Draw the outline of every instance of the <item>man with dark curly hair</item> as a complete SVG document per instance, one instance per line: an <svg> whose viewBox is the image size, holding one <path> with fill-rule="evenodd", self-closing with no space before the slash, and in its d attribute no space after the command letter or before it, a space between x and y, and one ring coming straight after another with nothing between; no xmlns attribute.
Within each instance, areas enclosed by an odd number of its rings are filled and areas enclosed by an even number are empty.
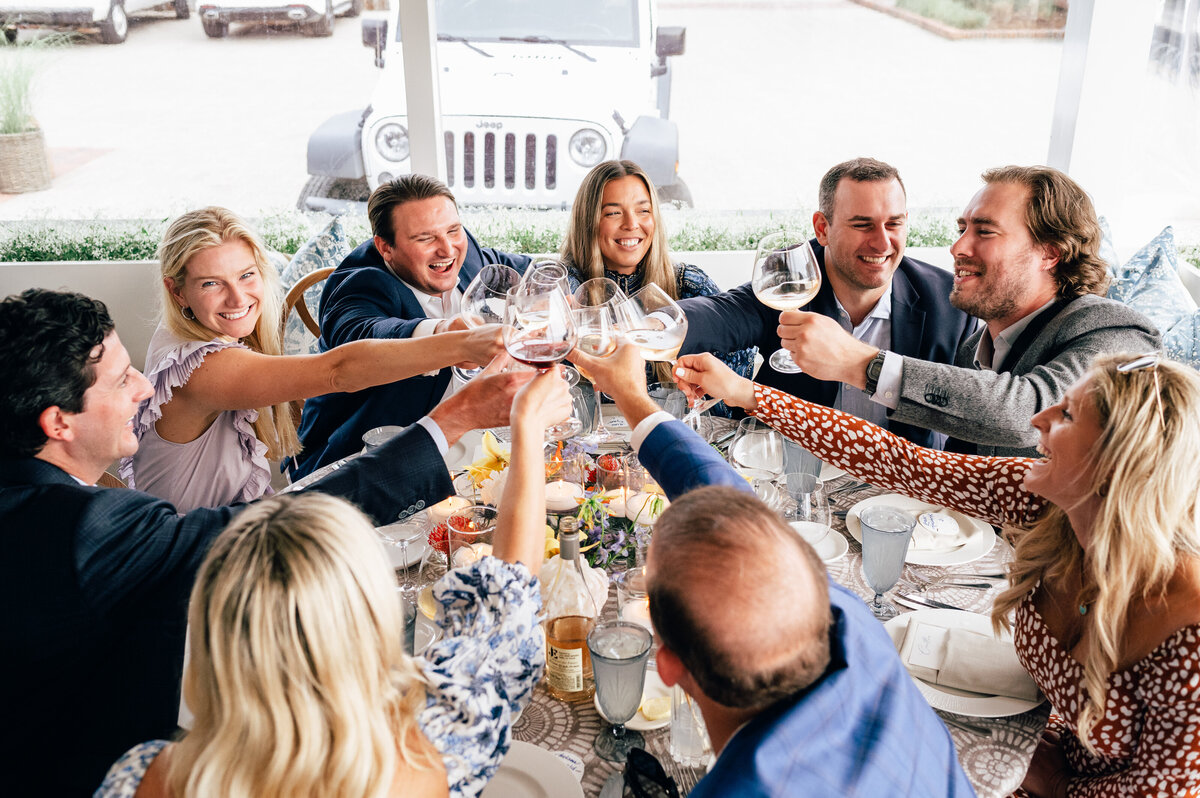
<svg viewBox="0 0 1200 798"><path fill-rule="evenodd" d="M208 546L241 507L201 508L180 516L172 505L139 491L96 487L107 466L138 449L130 423L141 402L153 393L149 381L133 367L104 304L79 294L32 289L0 301L0 505L0 638L6 646L0 660L0 705L9 734L0 757L6 795L85 795L97 788L109 765L136 742L172 736L178 714L188 594ZM308 487L349 499L380 524L439 501L453 491L439 445L426 427L416 423L383 446ZM487 376L481 389L465 388L428 415L451 445L473 420L488 419L528 377Z"/></svg>
<svg viewBox="0 0 1200 798"><path fill-rule="evenodd" d="M1036 456L1037 432L1028 424L1033 415L1056 403L1099 353L1156 351L1160 346L1158 330L1141 313L1104 297L1108 284L1107 266L1098 255L1102 233L1091 200L1078 184L1061 171L1045 166L991 168L981 176L986 185L974 196L958 221L960 236L950 250L955 259L951 304L987 323L959 347L952 366L904 356L857 341L823 317L797 310L780 315L782 342L805 371L818 379L837 381L860 388L887 411L888 420L923 427L952 436L945 447L951 451L1006 456Z"/></svg>

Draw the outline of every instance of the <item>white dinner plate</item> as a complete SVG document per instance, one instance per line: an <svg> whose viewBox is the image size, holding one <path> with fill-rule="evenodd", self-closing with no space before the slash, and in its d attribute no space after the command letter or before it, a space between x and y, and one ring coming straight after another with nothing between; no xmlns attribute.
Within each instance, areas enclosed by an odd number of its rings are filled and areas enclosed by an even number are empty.
<svg viewBox="0 0 1200 798"><path fill-rule="evenodd" d="M501 762L498 769L481 794L481 798L583 798L584 794L581 785L567 765L551 752L521 741L513 741L510 750Z"/></svg>
<svg viewBox="0 0 1200 798"><path fill-rule="evenodd" d="M822 462L818 479L823 482L831 481L847 474L843 469L828 463Z"/></svg>
<svg viewBox="0 0 1200 798"><path fill-rule="evenodd" d="M988 554L996 543L997 537L992 527L983 521L966 516L947 507L946 512L957 522L966 542L958 548L948 551L917 551L910 547L905 561L910 564L932 566L962 565L979 559ZM861 543L862 538L859 515L866 508L875 505L885 505L897 508L917 515L922 512L941 509L941 506L898 494L884 494L859 501L847 512L846 521L847 530L855 540Z"/></svg>
<svg viewBox="0 0 1200 798"><path fill-rule="evenodd" d="M662 681L657 672L648 667L646 671L642 697L643 703L649 699L656 698L670 698L670 689ZM669 715L661 719L653 721L647 720L640 710L626 724L627 728L639 731L647 731L662 728L671 724ZM599 704L598 698L594 696L594 704L598 713L607 720Z"/></svg>
<svg viewBox="0 0 1200 798"><path fill-rule="evenodd" d="M922 694L933 708L969 717L1005 717L1022 713L1041 705L1043 699L1033 701L1009 697L982 694L929 683L912 675L913 680ZM902 645L908 624L915 621L932 623L945 628L958 628L987 635L993 634L990 616L961 610L933 609L924 609L904 613L888 621L884 625L898 652ZM1001 638L1011 641L1011 636L1006 631Z"/></svg>

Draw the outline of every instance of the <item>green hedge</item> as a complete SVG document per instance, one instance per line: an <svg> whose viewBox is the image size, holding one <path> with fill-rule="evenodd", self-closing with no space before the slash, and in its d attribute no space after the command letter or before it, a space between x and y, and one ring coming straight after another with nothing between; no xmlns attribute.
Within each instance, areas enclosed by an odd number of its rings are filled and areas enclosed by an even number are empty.
<svg viewBox="0 0 1200 798"><path fill-rule="evenodd" d="M39 221L9 223L0 234L0 262L151 260L169 219L147 220ZM769 232L787 229L811 236L811 211L718 213L664 208L665 224L671 232L670 245L673 251L720 251L753 249L757 241ZM567 226L567 212L557 211L490 210L485 211L463 210L463 220L482 245L515 252L558 252ZM291 255L328 222L328 216L292 211L252 220L270 248ZM913 214L907 242L909 247L948 247L958 235L954 216L950 212ZM370 236L366 216L342 216L350 241L362 241ZM1200 243L1180 246L1180 255L1200 269Z"/></svg>

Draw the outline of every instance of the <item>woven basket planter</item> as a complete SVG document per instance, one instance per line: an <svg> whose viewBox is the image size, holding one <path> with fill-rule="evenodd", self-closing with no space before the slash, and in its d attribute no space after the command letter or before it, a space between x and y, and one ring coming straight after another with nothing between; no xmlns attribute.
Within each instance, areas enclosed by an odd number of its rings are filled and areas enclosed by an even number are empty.
<svg viewBox="0 0 1200 798"><path fill-rule="evenodd" d="M36 130L12 134L0 134L0 193L20 193L44 190L50 187L51 175L42 130Z"/></svg>

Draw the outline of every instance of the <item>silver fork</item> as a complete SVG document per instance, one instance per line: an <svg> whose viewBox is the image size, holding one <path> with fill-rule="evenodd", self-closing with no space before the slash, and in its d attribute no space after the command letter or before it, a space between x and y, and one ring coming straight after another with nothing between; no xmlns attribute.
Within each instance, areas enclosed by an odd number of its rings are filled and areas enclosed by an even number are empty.
<svg viewBox="0 0 1200 798"><path fill-rule="evenodd" d="M929 581L916 581L902 577L898 581L902 584L919 593L925 593L925 591L952 588L961 588L987 590L995 586L999 583L986 581L982 582L960 582L948 577L941 578Z"/></svg>

